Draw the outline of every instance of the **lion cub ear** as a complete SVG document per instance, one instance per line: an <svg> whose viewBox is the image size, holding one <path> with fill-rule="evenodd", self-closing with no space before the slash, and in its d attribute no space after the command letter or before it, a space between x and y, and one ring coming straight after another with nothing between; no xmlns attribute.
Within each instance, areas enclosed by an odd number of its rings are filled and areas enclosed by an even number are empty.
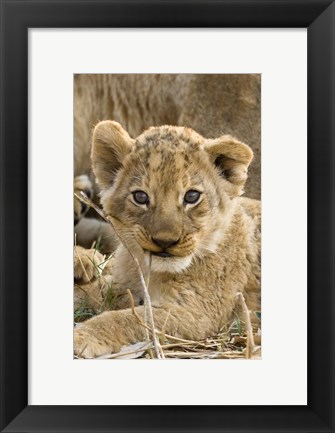
<svg viewBox="0 0 335 433"><path fill-rule="evenodd" d="M205 149L209 154L212 161L219 170L224 178L230 182L235 187L236 195L242 194L244 185L247 179L248 167L253 158L253 153L250 147L229 135L224 135L216 139L211 139L205 140L204 145Z"/></svg>
<svg viewBox="0 0 335 433"><path fill-rule="evenodd" d="M132 150L134 146L134 141L122 127L120 124L114 121L102 121L96 125L93 134L93 140L91 156L93 170L98 184L103 190L109 188L113 183L117 171L122 167L122 163L124 159Z"/></svg>

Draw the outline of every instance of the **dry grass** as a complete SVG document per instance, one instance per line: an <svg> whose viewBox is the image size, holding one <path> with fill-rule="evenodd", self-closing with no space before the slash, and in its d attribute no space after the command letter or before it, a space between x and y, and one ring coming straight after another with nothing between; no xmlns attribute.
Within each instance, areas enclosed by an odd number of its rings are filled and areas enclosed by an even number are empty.
<svg viewBox="0 0 335 433"><path fill-rule="evenodd" d="M149 317L149 322L142 320L137 314L131 293L128 289L129 299L133 313L139 324L147 330L147 341L123 347L119 353L106 353L96 359L123 359L146 358L171 359L261 359L261 332L259 319L259 327L252 327L250 315L254 314L249 311L242 294L238 292L237 297L243 313L242 319L235 312L235 318L229 326L216 335L202 340L185 340L166 334L164 329L160 330L156 329L147 284L136 257L123 238L116 226L122 226L122 223L113 219L108 215L104 214L103 210L96 206L83 192L74 196L92 208L105 220L110 223L116 235L129 252L138 271L143 290L145 306ZM75 310L75 322L86 320L105 309L106 305L101 306L101 310L93 311L84 304ZM98 278L102 277L103 267L99 264ZM260 318L260 313L256 315Z"/></svg>
<svg viewBox="0 0 335 433"><path fill-rule="evenodd" d="M164 337L161 340L161 348L164 354L164 359L261 359L261 338L259 330L253 332L254 346L252 354L248 345L248 340L247 333L244 329L244 325L242 322L242 333L240 334L235 320L231 327L226 331L202 340L189 340L181 339L168 335L164 334L157 330L156 331L159 335ZM152 357L150 353L153 348L153 344L151 340L140 342L135 344L123 347L119 353L106 353L96 359L128 359L141 358L148 359Z"/></svg>

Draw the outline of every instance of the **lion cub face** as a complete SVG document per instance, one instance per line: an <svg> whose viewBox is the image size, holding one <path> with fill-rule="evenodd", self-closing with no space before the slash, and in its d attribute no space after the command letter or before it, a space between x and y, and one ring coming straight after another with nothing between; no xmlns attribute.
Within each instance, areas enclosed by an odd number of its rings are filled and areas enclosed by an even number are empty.
<svg viewBox="0 0 335 433"><path fill-rule="evenodd" d="M128 229L127 236L131 236L144 250L152 253L152 270L160 272L180 272L189 266L195 256L200 258L215 251L229 221L234 197L241 195L247 176L247 168L252 158L252 152L249 147L230 136L223 136L217 139L206 139L189 128L168 126L152 127L135 139L130 138L126 131L117 123L112 121L99 122L94 131L92 153L93 170L101 190L101 201L105 212L123 223Z"/></svg>

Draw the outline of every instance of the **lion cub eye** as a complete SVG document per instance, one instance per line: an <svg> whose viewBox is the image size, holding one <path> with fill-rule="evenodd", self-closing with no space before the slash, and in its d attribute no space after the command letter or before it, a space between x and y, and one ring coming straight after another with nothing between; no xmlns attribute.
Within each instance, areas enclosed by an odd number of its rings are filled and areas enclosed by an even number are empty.
<svg viewBox="0 0 335 433"><path fill-rule="evenodd" d="M194 204L199 200L201 193L198 191L194 190L190 190L185 194L184 199L184 203L189 204Z"/></svg>
<svg viewBox="0 0 335 433"><path fill-rule="evenodd" d="M144 204L148 204L149 202L149 196L143 191L139 191L141 190L133 192L133 197L135 202L142 205Z"/></svg>

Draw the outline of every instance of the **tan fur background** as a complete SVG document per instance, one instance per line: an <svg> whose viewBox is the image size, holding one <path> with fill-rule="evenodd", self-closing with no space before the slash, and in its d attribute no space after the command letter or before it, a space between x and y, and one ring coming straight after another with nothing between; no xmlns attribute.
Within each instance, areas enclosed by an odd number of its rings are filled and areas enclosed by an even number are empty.
<svg viewBox="0 0 335 433"><path fill-rule="evenodd" d="M249 168L249 176L245 189L245 196L260 199L261 193L260 165L261 161L261 76L256 74L91 74L81 74L74 77L74 143L75 175L91 174L91 164L90 157L92 128L100 121L110 119L117 121L127 130L132 137L136 137L148 127L166 124L188 126L207 138L214 138L224 134L230 134L249 145L254 152L254 159Z"/></svg>

